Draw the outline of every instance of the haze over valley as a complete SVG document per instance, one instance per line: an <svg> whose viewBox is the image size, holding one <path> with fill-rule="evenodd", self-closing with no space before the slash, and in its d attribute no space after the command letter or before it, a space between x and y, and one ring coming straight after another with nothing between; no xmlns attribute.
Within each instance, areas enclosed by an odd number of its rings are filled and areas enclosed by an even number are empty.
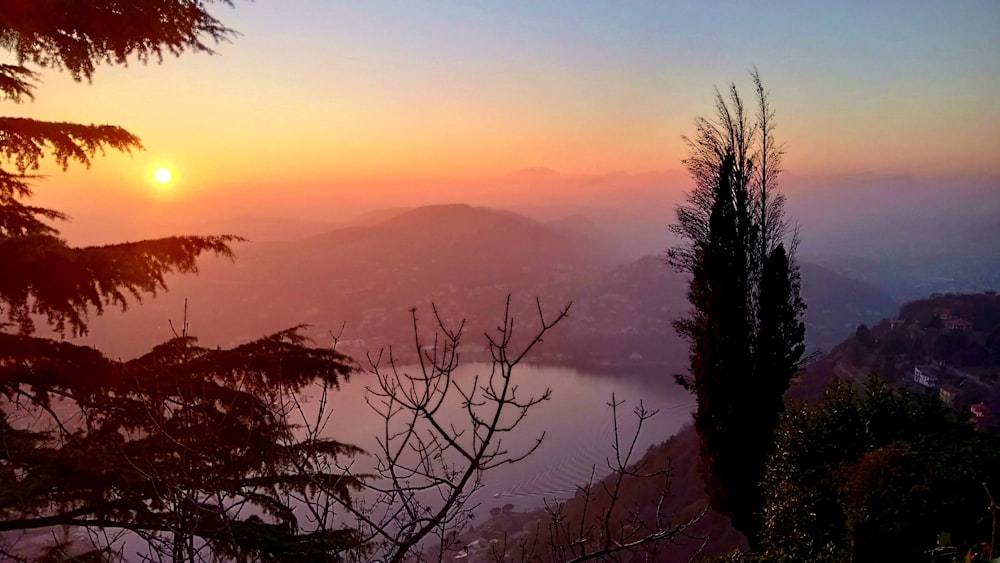
<svg viewBox="0 0 1000 563"><path fill-rule="evenodd" d="M994 561L1000 468L1000 104L1000 5L994 0L810 4L657 2L249 2L174 0L0 3L0 103L0 460L0 561L530 562L603 561Z"/></svg>
<svg viewBox="0 0 1000 563"><path fill-rule="evenodd" d="M534 320L535 297L553 309L573 300L574 308L566 329L549 341L546 352L570 364L585 366L631 363L675 369L686 361L686 350L669 325L686 310L685 280L666 265L666 250L677 241L666 228L689 180L675 174L584 176L562 175L548 169L532 169L467 189L471 205L457 203L370 209L352 216L349 209L319 199L297 218L278 206L249 208L234 216L227 206L209 212L179 205L138 226L125 220L90 222L86 206L64 230L71 241L92 243L169 233L240 234L252 241L238 246L236 264L217 258L202 258L200 276L169 279L170 291L122 315L114 311L94 319L93 342L117 356L129 357L172 335L167 321L180 322L187 298L192 333L207 343L226 345L304 323L321 343L344 328L342 346L359 357L392 343L404 354L412 332L409 310L417 306L425 327L432 329L430 303L437 303L448 322L470 321L466 352L482 358L481 329L497 321L508 293L513 297L517 318ZM863 176L808 179L789 174L781 179L788 198L787 213L798 229L809 349L830 349L862 322L870 323L891 314L901 302L938 292L979 291L1000 285L1000 228L1000 186L989 180L935 182L904 177Z"/></svg>
<svg viewBox="0 0 1000 563"><path fill-rule="evenodd" d="M687 346L674 332L671 324L687 310L686 278L666 265L665 252L636 258L621 238L611 236L594 221L575 214L545 223L510 211L456 204L393 210L364 216L356 224L299 239L239 244L235 263L212 257L202 258L200 275L169 278L170 291L122 313L112 310L93 319L89 342L117 357L130 358L181 329L186 300L190 333L207 345L230 346L302 323L317 342L331 343L331 335L340 336L339 348L357 359L392 344L396 353L412 359L413 328L410 309L416 306L423 330L436 329L430 305L435 304L449 327L468 320L463 352L471 359L488 359L482 333L500 321L506 296L512 295L512 314L520 323L536 322L536 296L548 312L573 302L571 313L563 328L549 337L535 361L609 370L641 368L668 376L684 366ZM863 322L873 322L892 313L898 302L879 286L840 274L830 268L804 261L801 271L810 349L829 349Z"/></svg>

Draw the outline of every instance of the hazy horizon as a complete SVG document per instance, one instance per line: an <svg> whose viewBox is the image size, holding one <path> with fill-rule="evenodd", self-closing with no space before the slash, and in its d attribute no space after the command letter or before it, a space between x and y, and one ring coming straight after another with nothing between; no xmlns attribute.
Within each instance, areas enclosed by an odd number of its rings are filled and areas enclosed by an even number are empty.
<svg viewBox="0 0 1000 563"><path fill-rule="evenodd" d="M67 202L48 196L43 183L37 203L50 205L67 213L71 220L54 224L72 244L102 244L179 234L238 234L254 242L293 240L349 226L368 224L392 211L432 205L462 204L514 211L543 222L583 218L630 249L632 255L662 254L674 241L667 228L675 219L674 207L682 201L692 182L685 172L612 173L597 175L570 175L547 169L528 169L480 182L380 184L347 200L334 194L296 192L295 188L273 188L284 197L274 201L262 196L207 193L181 201L149 201L139 197L119 199L112 208L99 200ZM836 252L838 240L857 232L910 233L915 222L940 223L950 238L960 237L967 221L1000 225L989 218L1000 215L1000 178L922 179L904 175L873 174L802 176L790 172L782 175L780 185L787 198L788 219L800 228L800 236L805 252ZM386 193L396 193L389 205L382 200ZM856 254L850 245L843 247L843 254Z"/></svg>
<svg viewBox="0 0 1000 563"><path fill-rule="evenodd" d="M304 0L294 6L256 1L211 10L240 35L214 47L216 55L166 56L161 63L99 66L91 82L74 82L66 73L44 70L35 101L7 108L11 114L51 120L108 123L125 127L143 140L145 150L130 156L111 153L95 160L91 169L73 165L66 173L44 162L35 202L106 223L122 214L137 222L198 221L203 216L261 215L337 222L375 209L443 203L525 205L518 199L568 199L557 188L604 191L605 199L616 199L615 191L654 184L665 193L647 203L675 202L688 184L681 161L686 152L682 136L694 134L694 116L712 114L714 91L734 82L749 97L752 87L748 71L758 67L777 115L777 140L786 146L783 183L793 203L801 190L874 176L945 184L972 180L1000 185L1000 161L996 157L996 132L1000 130L1000 61L999 10L994 2L841 4L795 8L765 2L749 10L731 1L710 5L638 2L624 6L591 2L338 5ZM169 168L174 180L162 185L152 178L156 169Z"/></svg>
<svg viewBox="0 0 1000 563"><path fill-rule="evenodd" d="M734 82L746 99L752 98L751 69L758 68L777 118L776 139L785 149L780 182L790 223L799 229L799 255L903 299L929 291L991 287L997 283L1000 260L992 244L1000 234L1000 162L994 154L1000 111L993 94L1000 89L1000 38L993 31L1000 12L991 2L922 6L893 2L873 6L851 2L800 10L767 3L755 7L751 19L733 2L714 7L653 3L609 7L596 2L336 5L306 0L292 8L263 2L213 7L213 13L241 34L209 55L167 57L158 64L99 67L91 82L75 82L64 73L46 71L35 101L13 108L13 113L38 119L90 121L120 125L143 138L145 150L132 155L108 154L63 173L47 161L31 203L67 213L74 221L56 225L71 244L102 244L181 234L238 234L255 241L296 240L382 219L393 210L455 203L509 210L620 252L623 260L662 254L675 242L667 229L692 182L684 169L684 135L695 135L694 117L713 115L715 92ZM170 181L156 181L157 170L170 171Z"/></svg>

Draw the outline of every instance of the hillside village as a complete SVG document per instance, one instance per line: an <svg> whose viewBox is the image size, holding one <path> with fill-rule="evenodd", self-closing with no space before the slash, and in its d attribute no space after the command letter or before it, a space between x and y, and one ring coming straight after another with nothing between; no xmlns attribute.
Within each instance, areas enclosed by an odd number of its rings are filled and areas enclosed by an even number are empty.
<svg viewBox="0 0 1000 563"><path fill-rule="evenodd" d="M861 325L853 338L844 343L839 351L842 361L841 371L851 380L868 374L863 371L875 372L887 381L916 393L933 393L938 395L944 404L967 412L983 427L994 427L1000 411L1000 297L994 292L969 295L939 295L904 305L897 317L884 320L871 327Z"/></svg>

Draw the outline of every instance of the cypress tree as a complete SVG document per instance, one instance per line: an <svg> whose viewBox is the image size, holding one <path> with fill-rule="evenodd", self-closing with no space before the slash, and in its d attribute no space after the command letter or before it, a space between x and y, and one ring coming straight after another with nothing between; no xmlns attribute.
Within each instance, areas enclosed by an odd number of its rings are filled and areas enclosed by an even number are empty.
<svg viewBox="0 0 1000 563"><path fill-rule="evenodd" d="M700 468L712 508L731 517L734 525L754 541L759 527L756 516L760 501L759 485L783 403L782 396L799 365L803 351L804 327L800 319L806 305L800 300L797 267L783 240L789 232L783 213L783 198L775 191L781 150L773 141L774 119L757 72L751 73L757 88L757 116L750 117L734 84L730 86L728 100L716 92L716 117L696 119L697 136L685 139L691 152L685 162L696 183L685 204L677 208L677 221L670 229L685 242L669 251L670 265L691 275L688 297L692 307L688 315L675 323L676 331L690 342L690 373L676 376L679 383L696 394L698 402L694 420L700 443Z"/></svg>

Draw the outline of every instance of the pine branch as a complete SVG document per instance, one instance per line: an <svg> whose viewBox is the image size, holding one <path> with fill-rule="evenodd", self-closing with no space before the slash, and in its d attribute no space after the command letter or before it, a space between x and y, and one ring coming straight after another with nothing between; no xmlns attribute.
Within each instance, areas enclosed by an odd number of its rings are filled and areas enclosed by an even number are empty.
<svg viewBox="0 0 1000 563"><path fill-rule="evenodd" d="M90 79L99 63L126 64L129 57L134 55L140 62L161 61L165 54L179 55L187 51L212 53L209 42L220 43L236 34L207 12L204 1L182 0L133 0L126 2L95 0L84 2L69 2L58 0L33 0L29 2L5 0L0 3L0 45L13 53L20 62L30 62L44 67L67 70L75 80ZM219 0L221 4L232 5L229 0Z"/></svg>
<svg viewBox="0 0 1000 563"><path fill-rule="evenodd" d="M141 534L184 533L205 539L217 553L253 553L269 561L313 541L322 542L309 552L320 554L349 545L349 532L327 528L302 534L288 503L288 495L306 497L324 490L349 506L352 496L369 476L330 472L336 459L363 453L353 446L325 438L298 441L279 397L290 396L309 383L347 376L351 368L338 353L304 347L298 329L290 329L231 351L198 348L191 337L175 339L144 356L126 363L110 361L96 350L59 341L0 333L0 395L10 399L0 426L0 531L60 525L128 529ZM276 523L238 519L230 507L245 504ZM262 543L236 530L243 524L271 537ZM254 383L259 369L270 372L264 382ZM29 432L14 426L27 424L44 430ZM281 365L292 366L286 381ZM236 356L243 355L244 367L240 369Z"/></svg>
<svg viewBox="0 0 1000 563"><path fill-rule="evenodd" d="M0 262L6 266L0 274L0 303L7 312L8 319L27 334L34 330L32 315L44 315L48 323L59 332L64 332L68 326L76 336L87 333L87 314L91 308L101 315L105 305L115 305L127 310L129 298L140 300L143 295L166 289L165 276L170 273L194 273L198 272L196 258L206 252L233 258L230 243L244 240L230 235L203 237L175 237L104 246L75 248L49 234L0 239Z"/></svg>
<svg viewBox="0 0 1000 563"><path fill-rule="evenodd" d="M33 91L35 86L29 80L38 80L38 74L25 67L20 65L0 64L0 91L6 99L19 103L26 99L34 99Z"/></svg>
<svg viewBox="0 0 1000 563"><path fill-rule="evenodd" d="M67 215L51 209L24 205L16 200L12 200L0 205L0 238L40 235L49 235L54 236L59 233L56 229L41 221L38 217L42 217L49 220L67 220Z"/></svg>
<svg viewBox="0 0 1000 563"><path fill-rule="evenodd" d="M17 171L22 174L29 170L37 170L46 153L51 154L57 163L65 170L71 161L76 161L89 167L92 158L99 152L103 153L106 147L125 152L142 148L140 139L120 127L109 125L87 125L72 123L42 121L28 118L0 117L0 154L14 165ZM5 190L5 195L10 195L14 190Z"/></svg>

